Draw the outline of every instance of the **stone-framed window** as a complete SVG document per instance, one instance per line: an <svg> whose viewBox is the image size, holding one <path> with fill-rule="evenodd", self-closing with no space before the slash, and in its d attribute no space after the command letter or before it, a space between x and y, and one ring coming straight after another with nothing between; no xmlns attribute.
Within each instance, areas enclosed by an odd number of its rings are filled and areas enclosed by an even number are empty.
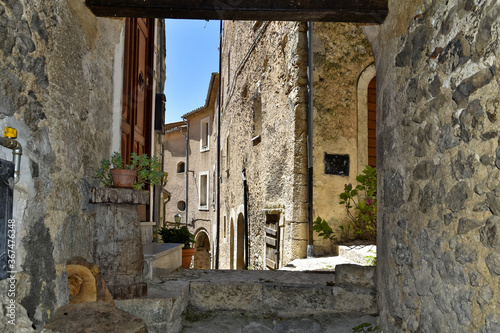
<svg viewBox="0 0 500 333"><path fill-rule="evenodd" d="M209 192L209 173L208 171L204 171L199 173L199 210L208 210Z"/></svg>
<svg viewBox="0 0 500 333"><path fill-rule="evenodd" d="M207 118L203 118L200 122L200 151L202 152L207 151L209 150L210 128L210 117L205 117Z"/></svg>

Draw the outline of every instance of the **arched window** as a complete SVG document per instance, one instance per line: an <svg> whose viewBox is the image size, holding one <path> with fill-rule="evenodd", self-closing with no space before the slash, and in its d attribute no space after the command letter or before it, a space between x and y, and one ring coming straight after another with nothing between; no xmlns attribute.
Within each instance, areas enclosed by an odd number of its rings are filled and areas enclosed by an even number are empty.
<svg viewBox="0 0 500 333"><path fill-rule="evenodd" d="M177 165L177 173L184 173L185 171L185 163L183 162L179 162Z"/></svg>
<svg viewBox="0 0 500 333"><path fill-rule="evenodd" d="M177 207L179 211L185 211L186 207L186 203L184 201L180 201L177 203Z"/></svg>

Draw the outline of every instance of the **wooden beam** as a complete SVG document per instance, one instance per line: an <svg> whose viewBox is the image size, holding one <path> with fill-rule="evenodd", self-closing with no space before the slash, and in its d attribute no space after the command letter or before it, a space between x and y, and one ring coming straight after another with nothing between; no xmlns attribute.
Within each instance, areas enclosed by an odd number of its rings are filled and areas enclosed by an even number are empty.
<svg viewBox="0 0 500 333"><path fill-rule="evenodd" d="M132 17L165 18L200 19L209 20L246 20L269 21L319 21L342 22L371 23L382 24L388 12L388 0L245 0L102 0L85 0L86 5L96 16L105 17Z"/></svg>

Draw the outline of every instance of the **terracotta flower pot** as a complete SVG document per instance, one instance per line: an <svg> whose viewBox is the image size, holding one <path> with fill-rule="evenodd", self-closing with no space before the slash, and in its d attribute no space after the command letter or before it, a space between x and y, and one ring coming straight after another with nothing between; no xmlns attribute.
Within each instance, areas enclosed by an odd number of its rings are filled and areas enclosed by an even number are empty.
<svg viewBox="0 0 500 333"><path fill-rule="evenodd" d="M182 267L185 268L190 268L190 265L193 257L196 251L196 248L191 248L189 249L182 249Z"/></svg>
<svg viewBox="0 0 500 333"><path fill-rule="evenodd" d="M132 186L137 175L137 174L136 170L122 169L111 169L110 172L111 172L112 182L113 183L112 187L121 188L132 188Z"/></svg>

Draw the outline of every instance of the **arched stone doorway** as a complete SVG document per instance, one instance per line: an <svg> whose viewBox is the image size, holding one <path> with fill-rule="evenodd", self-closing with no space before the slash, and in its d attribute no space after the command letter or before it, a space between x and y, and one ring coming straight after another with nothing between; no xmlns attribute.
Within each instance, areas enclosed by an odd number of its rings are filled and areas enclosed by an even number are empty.
<svg viewBox="0 0 500 333"><path fill-rule="evenodd" d="M361 74L358 80L357 90L358 100L358 174L364 169L366 165L376 166L376 81L376 69L374 63L365 69Z"/></svg>
<svg viewBox="0 0 500 333"><path fill-rule="evenodd" d="M230 252L229 250L230 256L230 269L235 269L234 258L234 242L235 238L234 227L234 222L233 218L231 218L230 227L230 236L229 234L230 242Z"/></svg>
<svg viewBox="0 0 500 333"><path fill-rule="evenodd" d="M237 237L237 269L245 269L245 248L244 221L244 217L242 213L238 214Z"/></svg>
<svg viewBox="0 0 500 333"><path fill-rule="evenodd" d="M194 258L194 269L210 269L210 240L208 234L205 230L200 230L196 235L195 239L196 241L195 245L196 247L196 252Z"/></svg>

